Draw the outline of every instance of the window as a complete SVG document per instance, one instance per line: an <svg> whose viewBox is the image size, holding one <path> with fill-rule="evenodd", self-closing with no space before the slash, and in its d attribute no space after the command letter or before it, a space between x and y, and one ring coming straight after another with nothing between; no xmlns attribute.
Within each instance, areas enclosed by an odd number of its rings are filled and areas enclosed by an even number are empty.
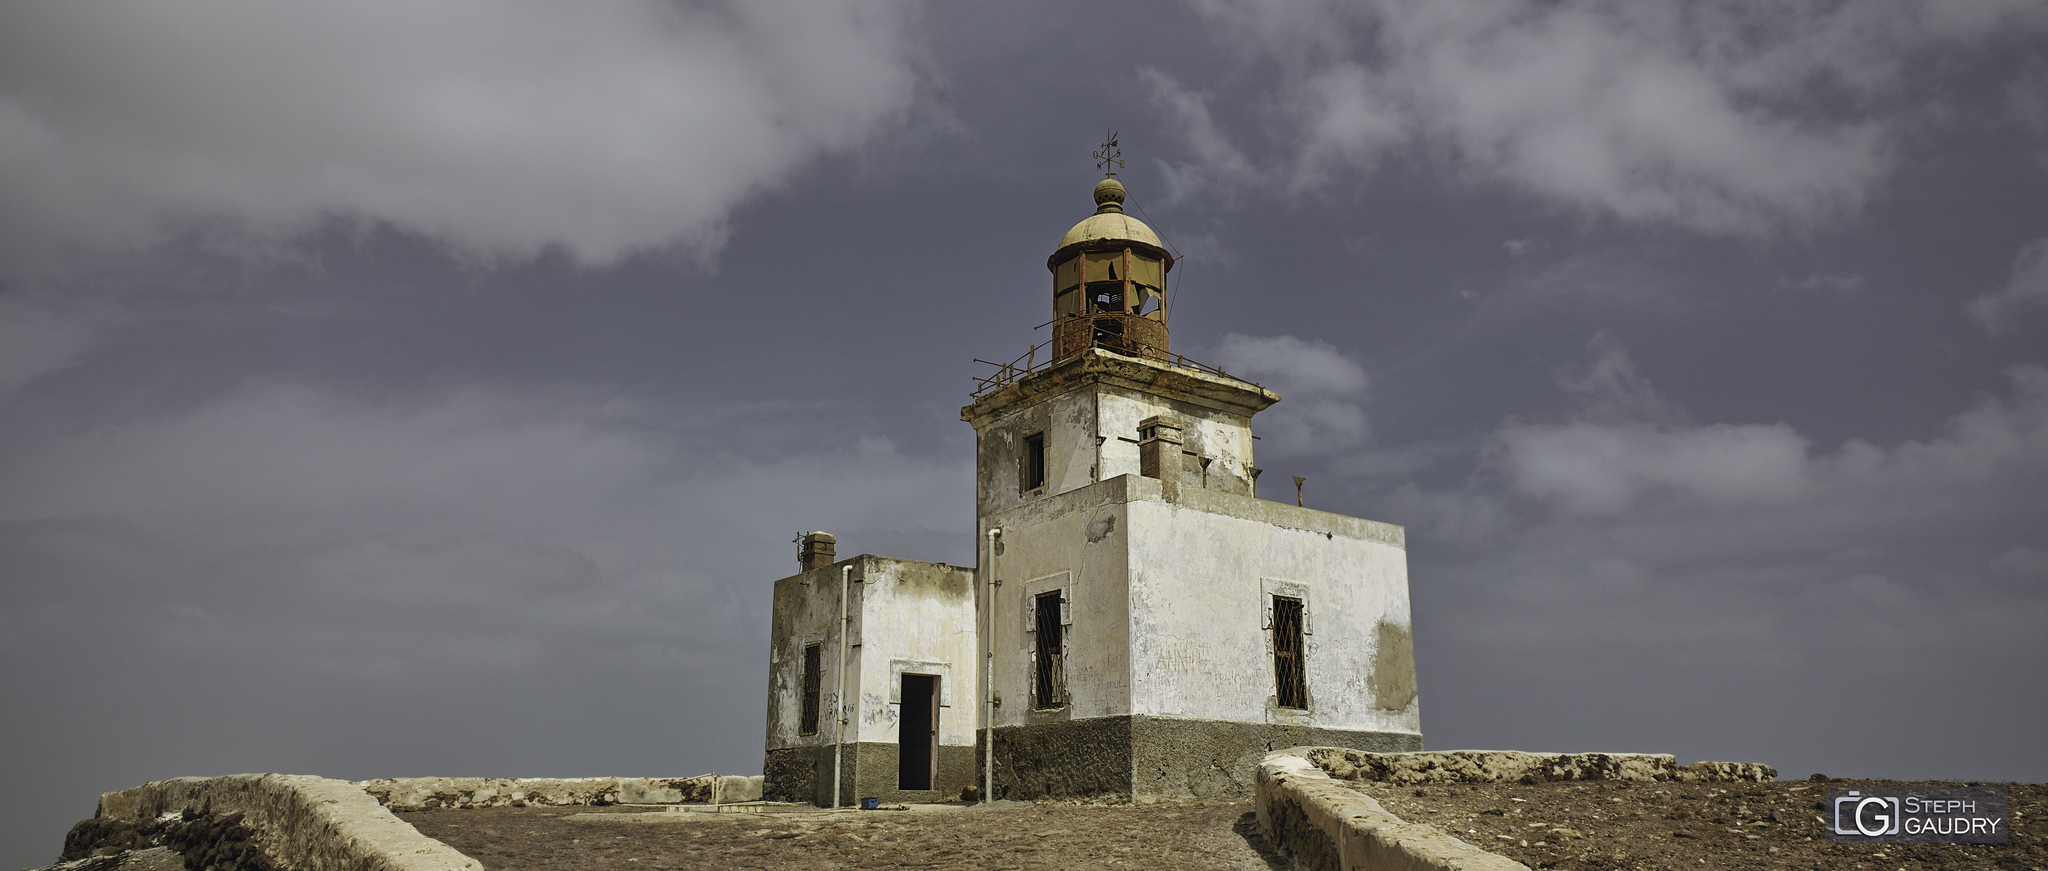
<svg viewBox="0 0 2048 871"><path fill-rule="evenodd" d="M801 677L802 691L800 734L808 735L817 734L820 717L821 671L821 656L822 644L810 644L805 647Z"/></svg>
<svg viewBox="0 0 2048 871"><path fill-rule="evenodd" d="M1303 617L1303 603L1301 599L1274 595L1272 616L1274 663L1276 682L1276 702L1279 707L1303 709L1308 707L1305 676Z"/></svg>
<svg viewBox="0 0 2048 871"><path fill-rule="evenodd" d="M1024 443L1023 469L1024 475L1022 488L1025 492L1045 487L1047 475L1047 460L1045 434L1041 432L1025 436Z"/></svg>
<svg viewBox="0 0 2048 871"><path fill-rule="evenodd" d="M1033 707L1037 709L1056 709L1066 704L1063 680L1063 656L1062 591L1055 590L1035 596L1035 630Z"/></svg>

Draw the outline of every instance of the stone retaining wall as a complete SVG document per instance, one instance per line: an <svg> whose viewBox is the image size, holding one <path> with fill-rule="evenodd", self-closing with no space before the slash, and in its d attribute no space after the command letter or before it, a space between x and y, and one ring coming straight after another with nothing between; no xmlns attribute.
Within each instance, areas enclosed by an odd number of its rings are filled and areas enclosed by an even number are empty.
<svg viewBox="0 0 2048 871"><path fill-rule="evenodd" d="M101 796L97 817L142 822L190 808L205 813L243 813L245 824L259 832L265 852L282 865L301 871L482 871L482 865L445 844L422 835L410 825L398 819L355 783L304 775L254 774L207 778L188 777L154 782Z"/></svg>
<svg viewBox="0 0 2048 871"><path fill-rule="evenodd" d="M354 784L384 806L396 810L455 808L643 804L726 803L760 800L763 778L708 774L681 778L634 778L612 777L566 778L519 778L433 777L368 780Z"/></svg>
<svg viewBox="0 0 2048 871"><path fill-rule="evenodd" d="M1478 848L1429 826L1407 823L1343 782L1373 781L1400 784L1428 783L1533 782L1574 780L1703 781L1715 782L1776 780L1776 769L1762 764L1702 762L1678 767L1673 756L1662 754L1542 754L1507 751L1372 753L1342 748L1299 747L1268 754L1257 768L1257 818L1265 837L1302 867L1319 871L1510 871L1528 866Z"/></svg>

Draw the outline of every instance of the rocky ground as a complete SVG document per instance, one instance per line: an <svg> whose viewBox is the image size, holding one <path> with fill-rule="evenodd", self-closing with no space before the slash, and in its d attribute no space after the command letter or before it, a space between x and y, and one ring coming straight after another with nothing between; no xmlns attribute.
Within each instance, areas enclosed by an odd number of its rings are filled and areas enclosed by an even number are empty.
<svg viewBox="0 0 2048 871"><path fill-rule="evenodd" d="M1070 871L1077 868L1167 868L1260 871L1284 867L1258 836L1250 801L1107 806L1054 805L1002 802L987 806L926 806L915 809L767 815L645 812L645 808L500 808L406 812L398 815L428 836L439 839L497 871L563 871L591 869L674 869L715 867L733 869L969 868L990 871Z"/></svg>
<svg viewBox="0 0 2048 871"><path fill-rule="evenodd" d="M1152 867L1255 870L1287 867L1259 837L1249 800L1137 806L999 804L989 807L762 816L635 813L644 809L511 808L403 813L402 818L496 870L537 871L578 868L933 868L1044 869ZM1535 868L1573 871L1667 869L2048 869L2048 785L2010 784L2014 821L2007 845L1846 845L1825 841L1817 817L1825 786L1879 785L1884 781L1722 783L1568 782L1354 786L1406 820L1428 824Z"/></svg>
<svg viewBox="0 0 2048 871"><path fill-rule="evenodd" d="M1896 781L1835 781L1828 782L1694 783L1616 781L1467 784L1392 785L1368 782L1348 784L1406 821L1427 824L1534 868L1573 871L1703 868L1728 869L2030 869L2048 871L2048 785L2010 784L2012 835L2004 845L1921 844L1863 845L1830 843L1821 829L1822 797L1827 787L1898 785Z"/></svg>
<svg viewBox="0 0 2048 871"><path fill-rule="evenodd" d="M902 810L737 814L675 813L640 807L507 807L405 811L397 816L497 871L696 868L903 868L1046 869L1153 867L1255 871L1287 867L1258 833L1250 800L1128 805L996 803L983 806L938 805ZM1847 845L1825 841L1819 804L1828 785L1853 788L1897 783L1891 781L1709 783L1590 781L1423 784L1349 783L1407 821L1428 824L1535 868L1580 871L1624 869L1991 869L2048 871L2048 785L2011 784L2011 838L2003 845ZM65 843L70 871L159 871L180 847L204 867L257 869L265 866L238 819L192 817L137 826L86 820Z"/></svg>
<svg viewBox="0 0 2048 871"><path fill-rule="evenodd" d="M68 834L58 864L49 867L66 871L164 871L183 868L206 871L278 871L264 851L259 834L243 824L243 814L203 814L187 810L184 814L169 814L157 820L140 823L101 819L82 820Z"/></svg>

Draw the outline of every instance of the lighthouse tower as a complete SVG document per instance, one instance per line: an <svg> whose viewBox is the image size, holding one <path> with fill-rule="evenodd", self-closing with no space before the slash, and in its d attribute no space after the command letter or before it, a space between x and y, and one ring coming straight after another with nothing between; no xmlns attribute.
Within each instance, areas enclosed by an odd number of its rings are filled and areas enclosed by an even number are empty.
<svg viewBox="0 0 2048 871"><path fill-rule="evenodd" d="M1124 212L1125 188L1112 174L1094 186L1095 211L1068 230L1051 253L1053 332L1050 344L985 378L962 416L977 435L977 518L982 547L975 599L983 698L979 749L997 798L1085 795L1219 796L1249 793L1255 762L1269 750L1312 743L1388 752L1422 749L1402 527L1258 499L1251 419L1281 396L1170 351L1168 277L1175 260L1149 226Z"/></svg>
<svg viewBox="0 0 2048 871"><path fill-rule="evenodd" d="M1281 396L1171 351L1168 282L1175 260L1152 229L1124 212L1125 188L1112 174L1093 188L1094 211L1062 235L1046 263L1052 277L1052 338L983 379L962 416L976 431L977 566L970 568L862 554L840 560L834 535L801 535L800 572L774 582L764 793L774 799L843 805L868 796L888 801L946 801L977 786L1002 799L1072 796L1225 796L1251 793L1255 763L1270 750L1305 744L1397 752L1422 749L1402 527L1258 499L1251 419Z"/></svg>

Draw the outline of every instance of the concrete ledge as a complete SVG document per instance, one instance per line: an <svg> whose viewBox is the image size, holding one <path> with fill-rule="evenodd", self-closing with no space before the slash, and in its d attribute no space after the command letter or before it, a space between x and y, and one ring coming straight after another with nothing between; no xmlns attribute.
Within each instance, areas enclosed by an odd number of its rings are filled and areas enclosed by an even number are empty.
<svg viewBox="0 0 2048 871"><path fill-rule="evenodd" d="M396 818L356 784L312 776L270 774L178 779L151 782L128 790L101 794L98 817L140 822L189 808L208 813L243 813L245 824L261 833L265 851L277 862L296 871L482 871L481 864Z"/></svg>
<svg viewBox="0 0 2048 871"><path fill-rule="evenodd" d="M1332 871L1510 871L1528 866L1481 849L1429 826L1406 823L1343 782L1430 783L1535 782L1577 780L1696 781L1720 782L1776 780L1772 766L1750 763L1702 762L1680 767L1669 754L1547 754L1512 751L1474 751L1375 753L1332 747L1297 747L1268 754L1257 769L1256 804L1258 823L1268 840L1292 858L1298 867Z"/></svg>
<svg viewBox="0 0 2048 871"><path fill-rule="evenodd" d="M1376 801L1337 782L1301 754L1303 747L1269 754L1257 769L1257 819L1268 841L1293 858L1297 866L1322 871L1361 869L1389 871L1528 871L1527 866L1485 851L1428 826L1410 824L1385 811Z"/></svg>
<svg viewBox="0 0 2048 871"><path fill-rule="evenodd" d="M616 804L717 804L760 800L762 796L762 776L724 776L715 773L683 778L626 778L622 777L534 778L428 777L369 780L354 784L385 807L399 810L541 806L602 806Z"/></svg>

